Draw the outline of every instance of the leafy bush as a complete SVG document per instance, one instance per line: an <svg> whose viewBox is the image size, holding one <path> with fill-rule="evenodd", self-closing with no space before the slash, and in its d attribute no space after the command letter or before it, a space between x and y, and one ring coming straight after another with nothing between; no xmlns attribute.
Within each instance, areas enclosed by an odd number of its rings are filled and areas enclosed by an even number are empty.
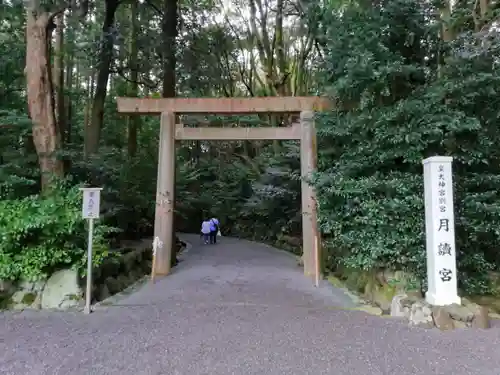
<svg viewBox="0 0 500 375"><path fill-rule="evenodd" d="M60 185L47 196L42 197L35 195L20 199L0 200L0 279L16 280L21 278L28 279L38 279L49 275L58 268L73 266L83 273L86 262L87 234L85 222L81 214L81 193L77 187L70 187ZM115 230L104 225L99 224L95 226L93 247L94 251L93 261L95 265L99 264L107 255L108 248L104 237Z"/></svg>
<svg viewBox="0 0 500 375"><path fill-rule="evenodd" d="M453 155L456 216L457 248L460 286L468 292L487 292L489 287L486 278L487 271L500 262L495 248L500 239L500 211L498 185L500 175L497 125L499 102L498 81L500 76L491 59L491 51L479 50L464 57L438 39L435 26L426 15L433 14L434 9L423 1L394 1L367 8L348 6L342 14L331 12L329 23L323 71L327 83L326 92L348 108L323 114L319 119L320 170L314 181L319 193L320 224L323 231L329 235L330 262L358 269L372 269L377 267L409 270L418 274L425 282L425 255L422 159L434 155ZM439 66L436 52L445 48L450 51L445 65ZM458 38L454 43L464 46L466 41Z"/></svg>
<svg viewBox="0 0 500 375"><path fill-rule="evenodd" d="M141 238L152 234L154 215L156 188L156 173L157 169L155 157L157 145L149 149L140 150L138 157L132 159L120 151L104 147L99 154L85 161L80 155L82 161L74 163L71 172L78 181L89 181L94 186L104 187L105 197L101 202L102 220L108 225L122 229L121 235L131 239Z"/></svg>
<svg viewBox="0 0 500 375"><path fill-rule="evenodd" d="M263 240L271 243L275 242L283 235L297 235L301 229L300 162L300 151L297 143L290 142L282 145L281 152L277 153L271 148L262 153L257 160L263 170L252 183L250 196L246 200L241 208L240 215L235 227L241 233L256 240Z"/></svg>

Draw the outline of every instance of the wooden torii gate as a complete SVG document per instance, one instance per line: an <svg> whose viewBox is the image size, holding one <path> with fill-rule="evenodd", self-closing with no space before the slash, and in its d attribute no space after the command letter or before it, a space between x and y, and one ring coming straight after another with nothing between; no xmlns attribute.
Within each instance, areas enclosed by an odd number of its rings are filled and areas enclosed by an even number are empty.
<svg viewBox="0 0 500 375"><path fill-rule="evenodd" d="M161 124L159 144L159 155L157 181L157 192L154 231L154 235L159 244L153 267L156 275L168 275L171 268L173 236L175 169L175 140L300 140L301 176L305 177L316 169L317 153L313 111L325 109L328 105L326 99L318 97L264 97L242 98L130 98L122 97L117 99L118 112L126 114L161 115ZM300 114L300 122L287 127L235 128L189 128L175 123L176 115L189 114L224 114L229 115L262 114L264 113ZM307 182L302 181L301 188L304 273L318 284L321 271L320 263L321 257L320 238L317 226L316 199L314 190Z"/></svg>

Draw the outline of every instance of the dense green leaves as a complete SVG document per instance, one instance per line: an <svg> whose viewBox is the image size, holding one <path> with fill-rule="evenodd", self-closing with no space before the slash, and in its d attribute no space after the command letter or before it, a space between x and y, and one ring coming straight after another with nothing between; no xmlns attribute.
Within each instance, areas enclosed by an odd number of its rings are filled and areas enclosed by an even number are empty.
<svg viewBox="0 0 500 375"><path fill-rule="evenodd" d="M81 192L76 188L67 189L63 186L45 197L29 196L23 199L5 200L0 201L0 279L17 280L21 278L28 279L37 279L48 275L56 269L66 266L71 266L75 267L83 272L86 259L86 226L81 214ZM95 256L93 260L97 265L106 256L108 249L103 237L114 230L104 225L97 225L94 234L94 248Z"/></svg>
<svg viewBox="0 0 500 375"><path fill-rule="evenodd" d="M450 50L445 65L438 67L436 51L445 47L438 38L432 18L428 17L434 11L423 2L411 1L390 1L380 8L348 7L342 15L332 18L323 74L328 81L327 92L349 106L349 110L327 113L320 117L321 171L314 180L320 195L321 227L330 237L333 261L350 267L368 269L387 267L409 269L419 274L423 281L425 274L423 190L421 160L432 155L450 155L454 157L458 260L461 286L469 291L484 291L488 288L484 280L488 272L497 261L495 242L499 240L497 227L500 223L500 207L494 181L498 180L498 134L497 129L498 107L498 76L492 60L486 63L491 50L466 54L456 53L471 45L470 39L458 39Z"/></svg>

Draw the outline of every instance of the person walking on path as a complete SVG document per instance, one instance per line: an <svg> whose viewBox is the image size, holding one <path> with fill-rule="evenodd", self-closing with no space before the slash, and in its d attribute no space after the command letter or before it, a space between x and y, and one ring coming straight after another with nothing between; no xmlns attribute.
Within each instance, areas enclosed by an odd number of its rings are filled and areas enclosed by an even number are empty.
<svg viewBox="0 0 500 375"><path fill-rule="evenodd" d="M210 221L211 226L210 229L210 243L212 244L216 244L216 241L219 230L219 222L217 218L212 218Z"/></svg>
<svg viewBox="0 0 500 375"><path fill-rule="evenodd" d="M209 239L211 243L211 230L212 224L210 220L204 220L202 223L201 227L201 231L203 238L205 244L209 244Z"/></svg>

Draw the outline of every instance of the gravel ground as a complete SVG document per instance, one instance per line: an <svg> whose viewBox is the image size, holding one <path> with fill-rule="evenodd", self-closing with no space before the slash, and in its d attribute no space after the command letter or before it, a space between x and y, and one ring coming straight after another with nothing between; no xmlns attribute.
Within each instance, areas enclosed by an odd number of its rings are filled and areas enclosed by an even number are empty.
<svg viewBox="0 0 500 375"><path fill-rule="evenodd" d="M93 374L150 375L224 375L228 374L289 375L325 374L332 375L404 375L408 374L443 375L500 375L500 332L498 328L482 331L467 330L442 333L436 330L410 329L400 321L368 315L359 311L342 310L341 307L352 307L353 303L343 292L326 284L316 289L304 278L292 257L249 242L225 238L216 246L197 246L198 238L188 237L194 244L171 276L147 285L112 306L100 309L88 316L78 313L21 312L0 314L0 375L88 375Z"/></svg>

